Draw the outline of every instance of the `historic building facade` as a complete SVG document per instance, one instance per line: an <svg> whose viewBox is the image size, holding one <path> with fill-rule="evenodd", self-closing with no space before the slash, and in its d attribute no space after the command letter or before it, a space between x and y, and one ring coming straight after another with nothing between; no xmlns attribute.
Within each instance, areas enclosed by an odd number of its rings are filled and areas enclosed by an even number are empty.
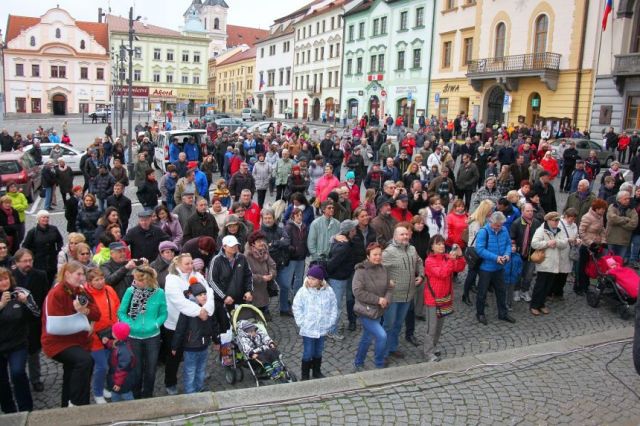
<svg viewBox="0 0 640 426"><path fill-rule="evenodd" d="M221 112L240 115L242 108L252 106L254 102L253 91L254 77L256 57L256 48L254 47L247 50L239 52L221 61L216 64L216 98L217 110Z"/></svg>
<svg viewBox="0 0 640 426"><path fill-rule="evenodd" d="M73 113L89 112L109 104L110 100L109 88L110 76L109 36L106 24L77 21L66 11L60 8L52 8L39 17L29 17L9 15L6 37L6 46L3 51L3 58L5 67L4 80L6 113L14 114L47 114L62 115Z"/></svg>
<svg viewBox="0 0 640 426"><path fill-rule="evenodd" d="M400 114L410 127L415 124L418 116L426 113L429 85L429 70L431 66L431 49L433 33L434 11L434 0L419 0L401 1L376 0L361 2L344 14L345 35L342 73L341 98L343 102L342 109L347 111L348 118L353 119L361 116L365 113L370 116L374 115L382 120L387 113L395 118Z"/></svg>

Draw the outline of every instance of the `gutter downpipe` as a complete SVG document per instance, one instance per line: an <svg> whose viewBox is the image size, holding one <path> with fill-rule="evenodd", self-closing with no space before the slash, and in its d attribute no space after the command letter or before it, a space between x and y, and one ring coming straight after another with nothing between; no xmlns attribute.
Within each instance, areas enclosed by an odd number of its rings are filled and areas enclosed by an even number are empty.
<svg viewBox="0 0 640 426"><path fill-rule="evenodd" d="M430 121L429 111L431 91L431 82L432 66L433 52L435 28L436 6L436 0L433 0L432 20L431 27L431 41L430 45L429 66L428 70L427 93L427 97L425 113L425 123L427 119Z"/></svg>
<svg viewBox="0 0 640 426"><path fill-rule="evenodd" d="M583 68L584 52L584 44L586 36L586 32L588 19L589 9L589 3L591 3L587 0L585 2L585 9L582 26L582 31L580 43L578 71L575 94L573 112L574 121L575 121L574 125L577 126L578 120L578 112L579 108L580 96L582 77ZM590 120L591 114L588 114L587 122L586 126L590 129ZM597 69L596 74L597 76Z"/></svg>

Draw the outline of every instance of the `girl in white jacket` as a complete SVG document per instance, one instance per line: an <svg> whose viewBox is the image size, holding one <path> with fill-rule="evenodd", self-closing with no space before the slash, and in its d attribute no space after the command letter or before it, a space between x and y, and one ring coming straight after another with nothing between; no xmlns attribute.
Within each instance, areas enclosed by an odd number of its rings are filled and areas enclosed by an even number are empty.
<svg viewBox="0 0 640 426"><path fill-rule="evenodd" d="M295 296L292 308L296 323L300 329L300 334L303 339L303 351L301 373L301 380L309 380L311 369L313 372L313 378L323 378L324 376L321 372L322 355L325 337L336 323L338 314L337 303L334 292L325 280L326 274L322 267L315 265L309 268L304 284Z"/></svg>

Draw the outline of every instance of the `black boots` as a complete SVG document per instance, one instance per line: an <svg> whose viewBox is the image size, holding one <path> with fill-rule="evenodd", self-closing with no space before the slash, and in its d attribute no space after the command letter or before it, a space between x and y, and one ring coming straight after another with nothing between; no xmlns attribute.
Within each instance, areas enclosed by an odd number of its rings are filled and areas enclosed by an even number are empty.
<svg viewBox="0 0 640 426"><path fill-rule="evenodd" d="M310 378L310 369L311 371L313 361L306 361L302 360L301 367L301 379L302 381L309 380Z"/></svg>
<svg viewBox="0 0 640 426"><path fill-rule="evenodd" d="M313 378L316 379L321 378L325 378L325 377L321 372L321 370L322 358L313 358L312 361Z"/></svg>

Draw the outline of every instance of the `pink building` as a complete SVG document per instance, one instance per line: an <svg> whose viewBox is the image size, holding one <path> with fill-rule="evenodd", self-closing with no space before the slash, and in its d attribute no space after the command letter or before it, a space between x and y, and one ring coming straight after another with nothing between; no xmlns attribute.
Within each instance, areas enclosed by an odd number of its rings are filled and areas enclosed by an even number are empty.
<svg viewBox="0 0 640 426"><path fill-rule="evenodd" d="M108 32L107 24L90 22L76 21L62 8L52 8L40 17L30 17L9 15L6 34L6 46L4 56L5 77L4 81L5 97L5 109L7 113L38 113L60 115L72 113L90 112L109 104L110 62Z"/></svg>

